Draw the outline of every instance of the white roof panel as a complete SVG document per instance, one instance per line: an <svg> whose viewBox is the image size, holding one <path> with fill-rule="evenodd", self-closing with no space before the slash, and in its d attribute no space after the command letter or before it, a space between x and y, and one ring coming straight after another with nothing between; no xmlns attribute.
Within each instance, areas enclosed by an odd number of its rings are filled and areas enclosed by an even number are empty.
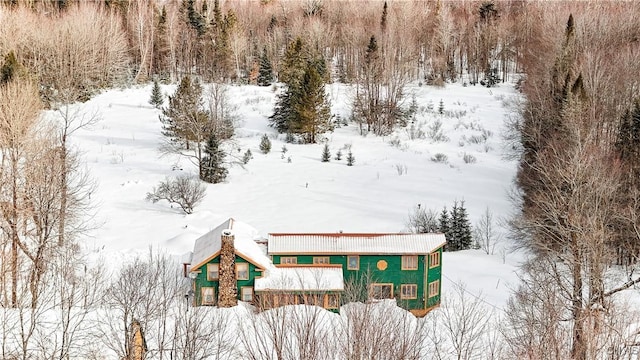
<svg viewBox="0 0 640 360"><path fill-rule="evenodd" d="M254 287L256 291L330 291L328 290L340 291L344 290L344 281L342 267L316 267L310 266L308 267L297 267L275 268L268 270L262 278L256 278Z"/></svg>
<svg viewBox="0 0 640 360"><path fill-rule="evenodd" d="M234 244L236 251L246 258L245 260L255 262L264 269L273 266L269 258L264 251L254 240L260 238L258 232L250 226L232 219L228 219L217 227L207 233L196 239L191 263L194 270L213 255L221 249L221 235L224 230L231 230L234 235Z"/></svg>
<svg viewBox="0 0 640 360"><path fill-rule="evenodd" d="M298 234L292 233L286 234L280 233L278 234L269 234L268 245L268 254L358 254L362 255L369 254L427 254L437 249L445 244L445 235L440 233L418 234L357 234L341 233L319 234Z"/></svg>

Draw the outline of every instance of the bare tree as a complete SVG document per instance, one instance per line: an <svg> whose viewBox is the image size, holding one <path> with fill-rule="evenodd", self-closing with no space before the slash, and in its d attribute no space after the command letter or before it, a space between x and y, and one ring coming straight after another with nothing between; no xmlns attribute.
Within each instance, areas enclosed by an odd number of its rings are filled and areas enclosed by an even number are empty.
<svg viewBox="0 0 640 360"><path fill-rule="evenodd" d="M147 200L151 201L155 203L161 200L166 200L170 203L176 203L187 214L193 213L194 207L198 205L204 198L206 193L206 187L194 176L182 175L175 178L163 181L146 196Z"/></svg>
<svg viewBox="0 0 640 360"><path fill-rule="evenodd" d="M501 239L501 234L496 232L494 223L493 214L489 208L487 207L475 225L474 232L475 242L479 248L483 250L486 254L491 255L495 254L495 249Z"/></svg>
<svg viewBox="0 0 640 360"><path fill-rule="evenodd" d="M176 306L176 302L183 301L184 287L179 265L165 255L155 254L150 250L148 258L135 257L131 263L125 265L105 292L104 301L108 308L102 315L101 322L102 326L98 330L100 340L105 346L121 358L129 359L133 354L131 340L133 336L132 325L136 319L145 333L148 348L147 352L153 354L158 353L161 358L173 341L169 331L171 327L169 321L170 309Z"/></svg>

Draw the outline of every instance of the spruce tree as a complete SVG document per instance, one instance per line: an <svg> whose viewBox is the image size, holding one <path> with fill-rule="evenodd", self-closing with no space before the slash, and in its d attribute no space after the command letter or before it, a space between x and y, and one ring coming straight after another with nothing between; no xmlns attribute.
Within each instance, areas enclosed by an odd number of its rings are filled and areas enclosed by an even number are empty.
<svg viewBox="0 0 640 360"><path fill-rule="evenodd" d="M259 72L257 79L257 84L260 86L270 86L273 82L273 71L271 63L268 58L267 53L266 46L263 51L261 58L260 57Z"/></svg>
<svg viewBox="0 0 640 360"><path fill-rule="evenodd" d="M18 61L13 51L9 51L8 55L5 55L3 64L0 70L0 84L5 84L9 82L14 78L18 76L23 76L27 73L22 66Z"/></svg>
<svg viewBox="0 0 640 360"><path fill-rule="evenodd" d="M449 234L449 238L446 247L447 251L456 251L461 250L461 245L460 240L461 236L460 227L460 218L459 209L457 201L454 201L451 211L450 225Z"/></svg>
<svg viewBox="0 0 640 360"><path fill-rule="evenodd" d="M340 160L342 159L342 153L341 149L339 149L336 154L335 159L339 161Z"/></svg>
<svg viewBox="0 0 640 360"><path fill-rule="evenodd" d="M162 106L164 102L164 98L158 81L154 79L153 86L151 96L149 103L152 105L156 108L160 109Z"/></svg>
<svg viewBox="0 0 640 360"><path fill-rule="evenodd" d="M388 6L386 1L385 1L383 6L383 10L380 23L381 31L384 32L386 31L387 22Z"/></svg>
<svg viewBox="0 0 640 360"><path fill-rule="evenodd" d="M464 205L466 203L462 199L458 208L458 226L459 228L458 232L459 240L459 249L462 250L470 249L473 241L471 226L470 222L468 218L467 211Z"/></svg>
<svg viewBox="0 0 640 360"><path fill-rule="evenodd" d="M446 239L447 243L450 241L451 235L451 231L449 214L446 207L444 207L440 215L439 220L438 231L444 234Z"/></svg>
<svg viewBox="0 0 640 360"><path fill-rule="evenodd" d="M248 163L253 157L252 153L250 149L247 149L243 156L242 161L244 165L248 164Z"/></svg>
<svg viewBox="0 0 640 360"><path fill-rule="evenodd" d="M315 143L319 134L332 130L332 125L330 121L330 105L325 92L324 83L316 69L309 63L302 82L298 100L294 106L293 123L289 128L295 133L299 133L307 143Z"/></svg>
<svg viewBox="0 0 640 360"><path fill-rule="evenodd" d="M174 142L184 142L188 150L190 146L189 142L193 140L193 134L190 129L196 123L207 121L209 115L203 110L202 95L202 87L196 78L192 81L191 76L185 76L181 81L174 95L168 97L168 107L163 109L163 113L160 117L163 127L162 134L168 137Z"/></svg>
<svg viewBox="0 0 640 360"><path fill-rule="evenodd" d="M202 163L200 167L201 174L200 175L201 180L211 183L219 183L225 181L228 171L223 163L226 155L222 149L220 149L219 142L214 133L210 135L204 150L206 155L202 158Z"/></svg>
<svg viewBox="0 0 640 360"><path fill-rule="evenodd" d="M262 153L266 154L270 152L271 148L271 142L266 134L264 134L261 139L261 141L259 147Z"/></svg>
<svg viewBox="0 0 640 360"><path fill-rule="evenodd" d="M331 158L331 155L330 150L328 144L325 144L323 148L323 150L321 160L323 162L329 162Z"/></svg>
<svg viewBox="0 0 640 360"><path fill-rule="evenodd" d="M347 166L353 166L355 162L355 158L350 149L349 151L346 158L347 162Z"/></svg>

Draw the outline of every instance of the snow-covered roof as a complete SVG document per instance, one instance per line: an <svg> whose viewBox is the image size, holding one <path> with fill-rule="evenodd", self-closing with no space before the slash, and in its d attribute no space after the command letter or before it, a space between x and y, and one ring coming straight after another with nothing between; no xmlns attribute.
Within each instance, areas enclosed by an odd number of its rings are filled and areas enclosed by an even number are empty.
<svg viewBox="0 0 640 360"><path fill-rule="evenodd" d="M246 260L263 269L266 269L273 266L269 258L255 240L260 238L257 230L246 224L230 218L209 232L196 239L191 263L192 265L191 269L195 270L205 264L219 252L221 247L221 236L223 231L230 229L234 236L234 245L236 250L236 254L242 257Z"/></svg>
<svg viewBox="0 0 640 360"><path fill-rule="evenodd" d="M344 281L342 267L338 266L330 267L306 266L308 267L295 266L297 267L282 267L269 269L262 278L256 278L254 287L256 291L340 291L344 290Z"/></svg>
<svg viewBox="0 0 640 360"><path fill-rule="evenodd" d="M445 244L445 235L440 233L418 234L394 234L338 233L312 234L298 233L276 233L269 234L268 245L268 254L388 254L427 254L437 249Z"/></svg>

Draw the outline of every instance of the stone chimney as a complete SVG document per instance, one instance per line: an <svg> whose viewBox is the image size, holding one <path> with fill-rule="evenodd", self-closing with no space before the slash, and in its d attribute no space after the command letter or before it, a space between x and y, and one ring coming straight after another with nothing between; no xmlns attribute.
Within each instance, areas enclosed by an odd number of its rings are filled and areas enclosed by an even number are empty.
<svg viewBox="0 0 640 360"><path fill-rule="evenodd" d="M237 288L235 268L235 255L234 236L231 230L227 229L222 231L221 238L221 244L219 270L218 307L231 307L237 305Z"/></svg>

